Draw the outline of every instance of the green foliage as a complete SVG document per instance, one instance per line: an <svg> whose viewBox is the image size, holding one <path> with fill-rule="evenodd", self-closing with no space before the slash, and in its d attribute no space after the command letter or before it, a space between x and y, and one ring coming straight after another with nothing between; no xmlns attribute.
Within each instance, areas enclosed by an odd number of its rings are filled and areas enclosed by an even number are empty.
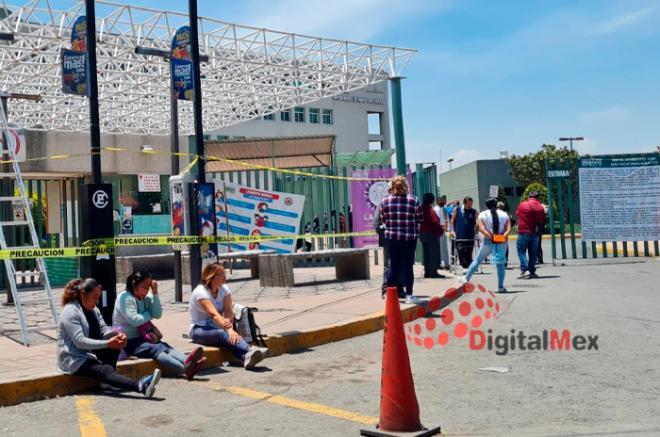
<svg viewBox="0 0 660 437"><path fill-rule="evenodd" d="M498 189L498 193L497 198L498 202L503 202L505 206L504 210L508 212L509 212L509 206L508 199L505 193L504 187L499 185Z"/></svg>
<svg viewBox="0 0 660 437"><path fill-rule="evenodd" d="M512 155L507 161L509 168L509 173L519 185L528 186L533 183L545 184L546 180L546 160L565 165L571 169L572 175L576 174L577 159L580 157L577 151L570 151L566 146L559 148L555 145L543 144L539 151L523 155Z"/></svg>
<svg viewBox="0 0 660 437"><path fill-rule="evenodd" d="M538 183L532 183L526 187L525 191L521 197L521 202L528 200L529 194L530 192L535 191L539 193L539 200L543 205L548 205L548 195L547 188L545 185Z"/></svg>

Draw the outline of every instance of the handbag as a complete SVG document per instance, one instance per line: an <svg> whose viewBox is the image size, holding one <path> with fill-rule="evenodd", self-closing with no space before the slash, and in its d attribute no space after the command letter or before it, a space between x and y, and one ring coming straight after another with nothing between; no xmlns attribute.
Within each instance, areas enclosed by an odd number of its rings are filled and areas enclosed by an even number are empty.
<svg viewBox="0 0 660 437"><path fill-rule="evenodd" d="M234 329L247 343L256 343L261 346L266 346L261 330L255 321L254 314L259 310L255 307L248 307L235 303L233 305L234 322L233 320Z"/></svg>
<svg viewBox="0 0 660 437"><path fill-rule="evenodd" d="M159 329L150 321L141 325L137 328L140 335L144 340L150 343L158 343L163 337L163 335Z"/></svg>
<svg viewBox="0 0 660 437"><path fill-rule="evenodd" d="M492 242L497 244L504 243L508 240L507 239L503 234L494 234L492 240Z"/></svg>

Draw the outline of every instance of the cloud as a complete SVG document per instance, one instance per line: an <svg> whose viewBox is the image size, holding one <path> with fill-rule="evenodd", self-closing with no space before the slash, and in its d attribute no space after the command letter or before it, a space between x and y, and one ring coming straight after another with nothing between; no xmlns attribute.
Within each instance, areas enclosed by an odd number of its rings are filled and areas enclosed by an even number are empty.
<svg viewBox="0 0 660 437"><path fill-rule="evenodd" d="M620 14L595 24L587 29L584 33L584 35L596 36L607 35L619 32L636 25L652 16L657 10L657 6L652 6L637 10Z"/></svg>
<svg viewBox="0 0 660 437"><path fill-rule="evenodd" d="M609 122L618 121L626 119L631 115L631 111L627 108L619 106L611 106L606 108L599 110L591 112L587 112L579 114L578 117L584 121L589 122Z"/></svg>
<svg viewBox="0 0 660 437"><path fill-rule="evenodd" d="M297 0L272 0L268 2L248 0L242 13L242 20L252 25L265 27L276 30L319 36L364 41L386 32L402 22L445 10L452 4L451 0L418 0L411 2L402 2L398 0L335 0L331 2L301 2Z"/></svg>

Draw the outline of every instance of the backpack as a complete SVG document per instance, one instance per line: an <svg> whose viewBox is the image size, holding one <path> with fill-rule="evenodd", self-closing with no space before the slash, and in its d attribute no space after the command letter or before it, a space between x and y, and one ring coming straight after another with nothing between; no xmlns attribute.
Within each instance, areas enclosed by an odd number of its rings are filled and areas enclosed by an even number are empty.
<svg viewBox="0 0 660 437"><path fill-rule="evenodd" d="M260 327L255 323L254 313L259 310L255 307L248 307L235 303L233 304L234 323L234 329L247 343L255 343L260 346L266 346Z"/></svg>

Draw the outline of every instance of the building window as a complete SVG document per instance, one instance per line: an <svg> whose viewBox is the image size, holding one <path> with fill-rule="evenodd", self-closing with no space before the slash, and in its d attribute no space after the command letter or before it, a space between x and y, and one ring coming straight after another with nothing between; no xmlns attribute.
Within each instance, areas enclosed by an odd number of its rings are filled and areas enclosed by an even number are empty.
<svg viewBox="0 0 660 437"><path fill-rule="evenodd" d="M265 120L269 120L273 121L274 119L274 115L273 113L269 113L271 114L264 115L263 119Z"/></svg>
<svg viewBox="0 0 660 437"><path fill-rule="evenodd" d="M513 187L504 187L504 194L507 196L511 196L513 193Z"/></svg>
<svg viewBox="0 0 660 437"><path fill-rule="evenodd" d="M333 125L333 110L331 109L323 109L323 124Z"/></svg>
<svg viewBox="0 0 660 437"><path fill-rule="evenodd" d="M285 110L287 111L281 111L280 114L280 119L281 121L290 122L291 120L291 114L290 110Z"/></svg>
<svg viewBox="0 0 660 437"><path fill-rule="evenodd" d="M318 124L320 122L319 117L319 112L320 112L319 108L310 108L309 111L309 122L314 124Z"/></svg>
<svg viewBox="0 0 660 437"><path fill-rule="evenodd" d="M525 189L526 188L522 186L518 186L517 188L516 186L516 196L521 197L524 193Z"/></svg>
<svg viewBox="0 0 660 437"><path fill-rule="evenodd" d="M296 107L294 110L294 116L295 122L304 122L305 120L305 108L300 107Z"/></svg>

